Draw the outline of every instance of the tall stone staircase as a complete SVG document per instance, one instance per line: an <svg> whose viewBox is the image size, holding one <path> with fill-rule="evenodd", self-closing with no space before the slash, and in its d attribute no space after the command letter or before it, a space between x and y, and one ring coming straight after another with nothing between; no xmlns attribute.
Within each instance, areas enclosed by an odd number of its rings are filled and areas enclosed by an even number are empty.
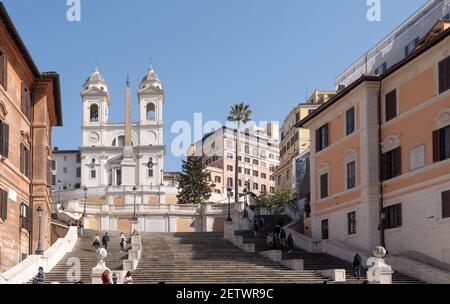
<svg viewBox="0 0 450 304"><path fill-rule="evenodd" d="M362 269L361 274L361 278L359 281L353 271L351 263L328 254L324 253L311 253L296 247L290 254L282 248L282 260L301 259L304 261L304 269L317 271L335 269L346 269L346 279L348 283L358 284L365 282L367 268ZM256 239L253 231L237 231L235 234L244 238L244 243L254 243L256 252L264 251L269 249L266 243L266 238L268 233L273 231L274 226L280 221L285 224L289 223L290 219L286 216L258 216L255 218L263 218L264 222L264 227L262 231L259 232L260 236ZM393 284L412 284L425 283L398 272L393 272Z"/></svg>
<svg viewBox="0 0 450 304"><path fill-rule="evenodd" d="M80 279L84 284L91 283L91 278L92 268L96 266L99 259L97 254L92 245L94 237L96 233L102 238L103 232L96 232L88 230L84 230L84 235L79 237L76 245L73 251L69 253L54 267L50 273L46 274L46 283L57 282L62 284L67 283L76 283L76 281L69 281L73 273L72 269L75 269L73 263L68 263L70 258L75 258L79 259L80 264ZM123 260L127 259L128 253L120 253L120 240L119 233L109 232L108 233L111 239L108 250L108 255L105 260L107 267L111 269L113 272L122 270L123 264Z"/></svg>
<svg viewBox="0 0 450 304"><path fill-rule="evenodd" d="M138 268L133 274L134 281L138 283L200 283L208 284L221 283L322 283L325 279L313 270L297 271L290 270L255 253L246 253L235 247L230 243L223 239L223 233L155 233L142 235L143 253Z"/></svg>

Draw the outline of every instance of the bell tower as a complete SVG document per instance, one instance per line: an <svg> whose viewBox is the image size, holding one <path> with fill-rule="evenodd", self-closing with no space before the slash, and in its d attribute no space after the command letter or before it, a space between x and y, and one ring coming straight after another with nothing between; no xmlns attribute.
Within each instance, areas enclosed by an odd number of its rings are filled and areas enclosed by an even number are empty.
<svg viewBox="0 0 450 304"><path fill-rule="evenodd" d="M110 103L110 99L108 87L106 82L104 78L101 74L97 66L94 70L84 83L83 88L81 94L83 105L83 119L82 126L102 126L108 122L108 112Z"/></svg>

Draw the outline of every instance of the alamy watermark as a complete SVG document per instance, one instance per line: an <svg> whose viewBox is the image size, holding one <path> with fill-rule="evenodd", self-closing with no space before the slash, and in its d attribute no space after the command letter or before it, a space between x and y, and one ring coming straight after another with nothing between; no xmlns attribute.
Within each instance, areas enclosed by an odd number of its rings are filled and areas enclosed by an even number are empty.
<svg viewBox="0 0 450 304"><path fill-rule="evenodd" d="M66 14L66 17L69 22L80 22L81 20L81 0L67 0L66 5L69 7Z"/></svg>
<svg viewBox="0 0 450 304"><path fill-rule="evenodd" d="M232 122L227 122L225 125L218 121L212 120L203 122L203 113L194 113L194 122L193 126L187 121L180 120L173 123L171 127L171 134L175 135L171 143L170 150L173 156L178 157L186 156L191 145L196 143L204 139L204 136L217 131L224 127L227 129L232 131L236 129L236 124ZM262 136L253 132L244 133L243 130L254 127L258 129L264 129L269 124L275 125L279 127L279 121L251 121L241 126L240 141L245 143L249 140L249 136ZM261 149L268 149L268 143L264 141L259 145ZM202 156L203 151L195 150L195 156Z"/></svg>
<svg viewBox="0 0 450 304"><path fill-rule="evenodd" d="M368 11L367 12L367 19L369 22L373 22L378 21L376 22L382 21L381 16L381 0L367 0Z"/></svg>

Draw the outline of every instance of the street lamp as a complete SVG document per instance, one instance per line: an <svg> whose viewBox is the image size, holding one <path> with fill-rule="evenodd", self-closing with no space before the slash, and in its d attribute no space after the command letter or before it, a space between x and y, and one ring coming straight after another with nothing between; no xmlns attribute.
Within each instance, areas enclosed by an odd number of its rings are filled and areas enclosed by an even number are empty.
<svg viewBox="0 0 450 304"><path fill-rule="evenodd" d="M38 237L38 247L36 251L36 255L43 255L44 253L43 248L42 250L41 233L42 219L43 215L43 211L44 211L40 205L36 210L37 215L39 220Z"/></svg>
<svg viewBox="0 0 450 304"><path fill-rule="evenodd" d="M137 188L135 185L132 190L133 190L134 196L134 205L133 220L136 221L137 221L136 206L136 198Z"/></svg>
<svg viewBox="0 0 450 304"><path fill-rule="evenodd" d="M87 192L88 190L86 186L85 186L83 190L84 190L84 205L83 218L87 217L86 205L87 203Z"/></svg>
<svg viewBox="0 0 450 304"><path fill-rule="evenodd" d="M60 199L61 185L61 180L58 180L57 184L58 182L58 206L60 203Z"/></svg>
<svg viewBox="0 0 450 304"><path fill-rule="evenodd" d="M232 222L230 204L231 206L231 199L233 195L232 188L228 188L227 190L228 204L228 215L227 222Z"/></svg>

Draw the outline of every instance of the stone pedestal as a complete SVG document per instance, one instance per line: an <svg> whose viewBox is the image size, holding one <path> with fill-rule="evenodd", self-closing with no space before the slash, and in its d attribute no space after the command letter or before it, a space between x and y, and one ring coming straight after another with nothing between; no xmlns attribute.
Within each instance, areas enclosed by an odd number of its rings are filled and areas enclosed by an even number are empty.
<svg viewBox="0 0 450 304"><path fill-rule="evenodd" d="M131 245L133 250L137 250L141 251L142 249L141 237L138 235L132 235L131 238Z"/></svg>
<svg viewBox="0 0 450 304"><path fill-rule="evenodd" d="M367 260L367 266L371 266L367 272L367 279L370 284L392 284L392 276L393 272L391 266L387 265L383 259L386 255L386 251L383 247L379 246L373 250L373 257Z"/></svg>
<svg viewBox="0 0 450 304"><path fill-rule="evenodd" d="M281 263L282 259L282 254L281 250L269 250L267 251L263 251L259 253L261 255L275 262Z"/></svg>
<svg viewBox="0 0 450 304"><path fill-rule="evenodd" d="M92 277L92 284L103 284L102 277L103 272L110 269L108 267L107 269L105 262L102 260L97 263L97 265L92 270L91 279Z"/></svg>
<svg viewBox="0 0 450 304"><path fill-rule="evenodd" d="M131 221L130 219L130 235L134 236L132 235L135 233L139 233L139 221L137 220L132 219Z"/></svg>
<svg viewBox="0 0 450 304"><path fill-rule="evenodd" d="M323 270L319 272L323 275L323 276L331 279L332 281L337 282L346 282L346 270L344 269L332 269L330 270Z"/></svg>
<svg viewBox="0 0 450 304"><path fill-rule="evenodd" d="M234 235L234 224L231 222L225 222L224 227L224 239L229 240L231 240Z"/></svg>

